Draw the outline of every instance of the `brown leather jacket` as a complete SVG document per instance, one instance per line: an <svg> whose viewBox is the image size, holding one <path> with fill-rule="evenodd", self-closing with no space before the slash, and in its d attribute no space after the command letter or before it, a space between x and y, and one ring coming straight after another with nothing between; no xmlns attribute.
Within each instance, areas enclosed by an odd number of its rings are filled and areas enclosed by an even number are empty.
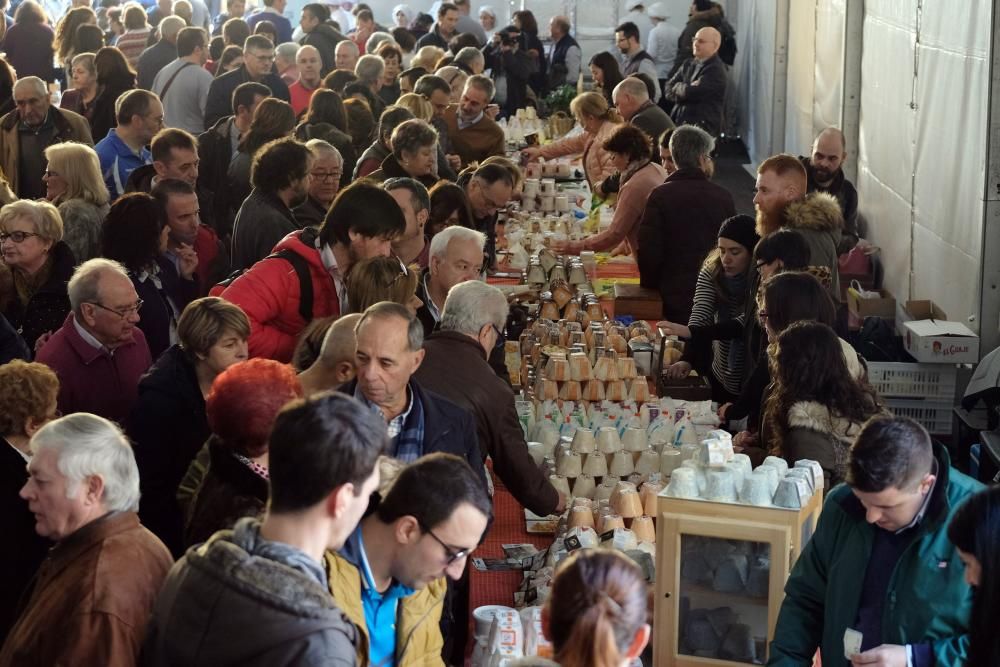
<svg viewBox="0 0 1000 667"><path fill-rule="evenodd" d="M545 516L554 512L558 503L558 493L531 459L515 409L513 392L510 386L499 378L487 362L485 354L478 342L463 334L451 331L438 331L424 341L425 357L414 377L424 387L441 395L469 411L475 416L481 452L485 461L487 454L493 461L493 469L518 502L538 515Z"/></svg>
<svg viewBox="0 0 1000 667"><path fill-rule="evenodd" d="M113 512L82 527L53 547L38 571L31 596L0 652L0 666L43 665L105 666L126 667L136 664L155 599L173 562L168 550L155 536L142 526L134 512Z"/></svg>

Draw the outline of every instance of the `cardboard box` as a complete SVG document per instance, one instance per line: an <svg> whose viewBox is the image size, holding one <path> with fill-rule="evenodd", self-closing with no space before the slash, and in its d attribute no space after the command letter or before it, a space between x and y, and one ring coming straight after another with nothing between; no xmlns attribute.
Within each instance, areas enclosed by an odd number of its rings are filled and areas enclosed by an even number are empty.
<svg viewBox="0 0 1000 667"><path fill-rule="evenodd" d="M947 314L931 300L909 300L902 303L897 302L896 311L896 319L895 324L898 335L905 338L906 332L904 324L911 321L932 319L937 320L948 320Z"/></svg>
<svg viewBox="0 0 1000 667"><path fill-rule="evenodd" d="M905 314L913 318L902 323L901 331L906 351L919 362L956 364L978 362L980 339L974 332L961 322L948 321L944 312L931 301L908 301L904 308Z"/></svg>
<svg viewBox="0 0 1000 667"><path fill-rule="evenodd" d="M863 298L853 289L847 289L847 303L849 311L862 319L866 317L878 317L893 321L896 316L896 299L889 290L878 290L879 298Z"/></svg>

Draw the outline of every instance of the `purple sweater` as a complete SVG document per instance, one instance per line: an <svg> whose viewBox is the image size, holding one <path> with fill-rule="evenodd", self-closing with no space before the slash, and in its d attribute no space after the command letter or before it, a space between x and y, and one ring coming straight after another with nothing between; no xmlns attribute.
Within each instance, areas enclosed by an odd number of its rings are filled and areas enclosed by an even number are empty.
<svg viewBox="0 0 1000 667"><path fill-rule="evenodd" d="M23 23L13 25L8 29L0 47L6 54L8 62L16 69L18 78L37 76L47 82L53 82L53 48L54 32L48 25L35 23Z"/></svg>
<svg viewBox="0 0 1000 667"><path fill-rule="evenodd" d="M136 400L139 380L152 363L148 347L141 330L134 328L133 341L117 348L112 356L94 347L81 337L74 324L74 314L70 313L60 329L54 333L37 354L36 361L47 365L56 372L60 383L58 406L62 413L90 412L121 424L126 423L132 407Z"/></svg>

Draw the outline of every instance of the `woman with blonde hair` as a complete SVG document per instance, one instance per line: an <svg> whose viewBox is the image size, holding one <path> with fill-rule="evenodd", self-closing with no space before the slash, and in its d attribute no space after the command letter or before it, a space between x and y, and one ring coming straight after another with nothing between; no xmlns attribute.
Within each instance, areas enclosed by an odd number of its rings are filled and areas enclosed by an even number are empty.
<svg viewBox="0 0 1000 667"><path fill-rule="evenodd" d="M626 667L638 659L650 638L647 605L647 587L640 567L622 553L607 549L585 549L575 551L558 566L549 597L542 611L543 634L553 644L553 659L530 658L514 661L515 667Z"/></svg>
<svg viewBox="0 0 1000 667"><path fill-rule="evenodd" d="M410 67L421 67L428 72L434 72L438 61L446 54L445 50L435 46L428 45L420 48L410 63Z"/></svg>
<svg viewBox="0 0 1000 667"><path fill-rule="evenodd" d="M581 153L586 177L592 191L600 196L604 195L599 188L600 184L616 171L613 153L604 148L605 143L623 122L622 118L600 93L586 92L575 97L571 102L570 109L579 124L583 129L582 133L553 142L543 147L528 147L521 152L529 159L533 161L539 158L549 159Z"/></svg>
<svg viewBox="0 0 1000 667"><path fill-rule="evenodd" d="M360 261L352 267L347 279L347 299L351 312L362 313L371 305L384 301L390 301L406 306L413 316L423 304L416 294L419 275L418 271L407 268L398 258L379 256Z"/></svg>
<svg viewBox="0 0 1000 667"><path fill-rule="evenodd" d="M63 222L55 206L45 201L20 200L3 206L0 210L0 253L3 261L0 265L0 310L32 350L40 335L60 329L70 310L67 285L76 264L70 247L63 240Z"/></svg>
<svg viewBox="0 0 1000 667"><path fill-rule="evenodd" d="M68 70L76 50L76 35L78 27L85 24L97 24L97 17L95 11L88 6L78 6L70 9L57 24L53 46L56 53L57 63Z"/></svg>
<svg viewBox="0 0 1000 667"><path fill-rule="evenodd" d="M99 159L94 149L87 145L74 142L66 142L49 146L44 152L48 164L43 179L46 186L46 200L58 207L63 223L63 240L72 251L77 263L81 263L99 255L102 224L109 211L109 194L101 173Z"/></svg>
<svg viewBox="0 0 1000 667"><path fill-rule="evenodd" d="M424 97L415 93L405 93L399 97L395 103L395 106L406 108L413 114L414 118L422 120L426 122L430 122L433 116L434 110L430 102Z"/></svg>

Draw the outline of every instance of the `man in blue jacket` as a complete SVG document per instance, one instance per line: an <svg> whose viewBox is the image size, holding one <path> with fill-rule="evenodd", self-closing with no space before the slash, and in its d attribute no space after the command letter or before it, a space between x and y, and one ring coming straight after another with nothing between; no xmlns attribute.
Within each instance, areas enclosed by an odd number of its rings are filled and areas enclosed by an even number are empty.
<svg viewBox="0 0 1000 667"><path fill-rule="evenodd" d="M967 626L972 597L958 553L947 538L947 525L958 506L983 486L951 467L946 449L933 443L923 427L910 419L882 417L869 421L851 449L847 481L829 492L817 528L791 572L770 650L768 665L811 665L817 648L821 651L823 666L851 664L884 667L964 666L968 643Z"/></svg>

